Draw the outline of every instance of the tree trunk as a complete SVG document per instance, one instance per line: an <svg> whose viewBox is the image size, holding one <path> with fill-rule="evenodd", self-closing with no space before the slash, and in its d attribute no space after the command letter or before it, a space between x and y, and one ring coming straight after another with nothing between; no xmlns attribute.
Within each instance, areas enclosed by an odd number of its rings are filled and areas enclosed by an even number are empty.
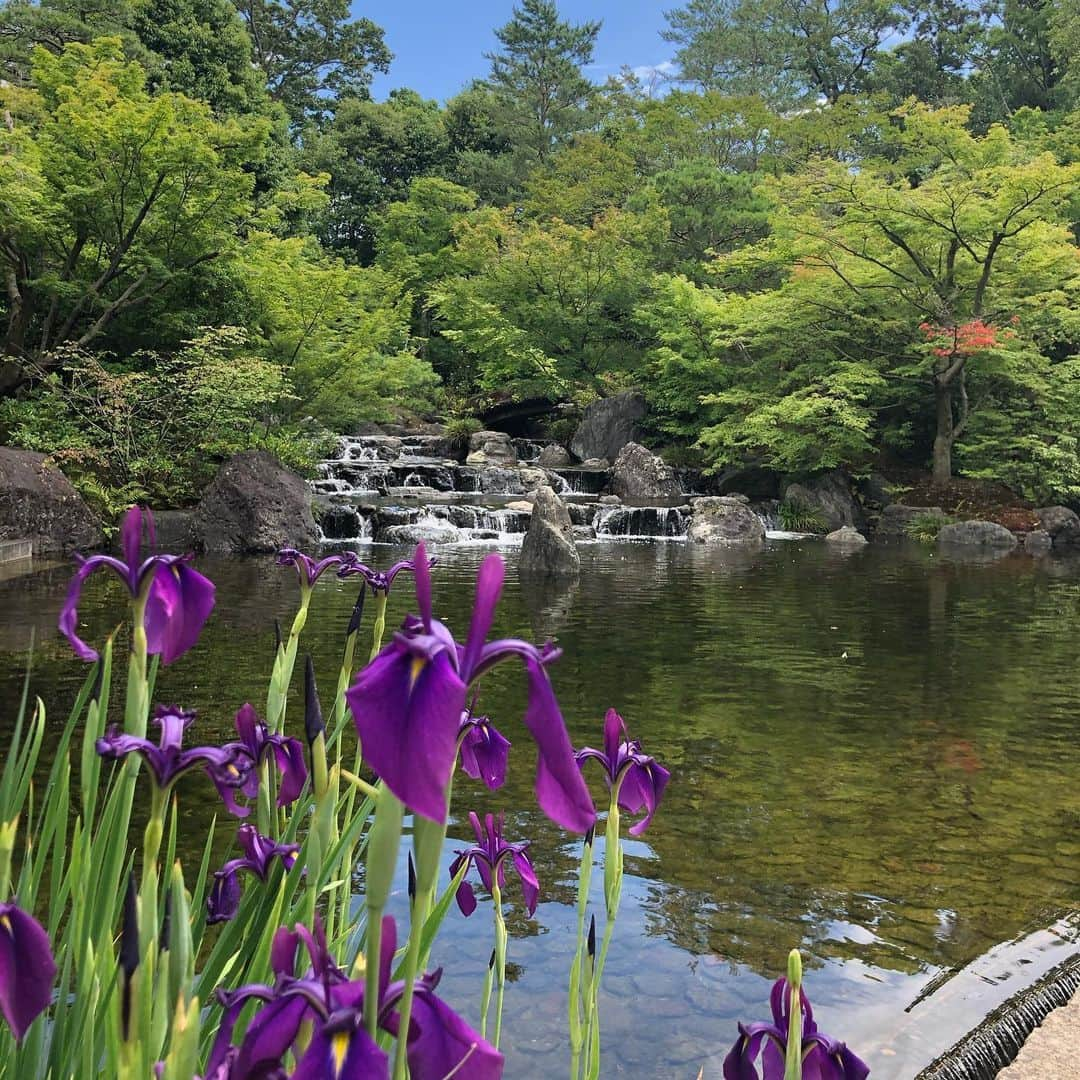
<svg viewBox="0 0 1080 1080"><path fill-rule="evenodd" d="M937 420L933 451L933 467L932 482L935 487L943 487L948 485L952 476L952 449L954 438L954 431L951 384L935 379L936 414Z"/></svg>

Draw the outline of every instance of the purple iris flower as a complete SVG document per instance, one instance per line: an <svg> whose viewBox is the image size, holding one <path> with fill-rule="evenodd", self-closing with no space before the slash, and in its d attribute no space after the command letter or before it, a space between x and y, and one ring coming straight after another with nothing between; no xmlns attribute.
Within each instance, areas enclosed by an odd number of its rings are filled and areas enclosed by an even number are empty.
<svg viewBox="0 0 1080 1080"><path fill-rule="evenodd" d="M504 814L500 813L497 819L490 813L485 816L483 826L476 812L470 812L469 816L478 844L463 851L458 851L450 869L451 879L455 876L463 863L470 862L476 867L485 888L490 892L495 880L501 889L505 887L505 863L508 858L512 858L520 880L527 911L530 916L534 915L539 895L539 883L527 852L529 842L509 843L503 839ZM464 915L469 916L475 911L477 903L472 886L467 880L462 880L456 895L458 906Z"/></svg>
<svg viewBox="0 0 1080 1080"><path fill-rule="evenodd" d="M402 572L416 573L416 561L425 558L421 545L414 559L398 561L385 571L376 571L360 562L356 556L349 562L341 566L337 573L341 579L353 575L361 574L374 595L381 592L388 595L397 575ZM425 562L428 569L435 566L438 561L437 557L432 557Z"/></svg>
<svg viewBox="0 0 1080 1080"><path fill-rule="evenodd" d="M229 812L238 817L247 817L251 808L237 804L235 795L238 790L251 800L257 796L259 783L258 767L267 755L273 755L280 777L277 806L286 806L295 801L302 792L307 776L302 744L298 739L269 733L268 728L250 703L245 703L235 715L235 724L239 737L239 742L225 744L224 750L241 749L251 758L251 765L245 782L238 788L234 783L218 784L218 790Z"/></svg>
<svg viewBox="0 0 1080 1080"><path fill-rule="evenodd" d="M390 642L358 676L346 695L367 761L395 795L413 811L442 824L447 820L447 789L456 760L459 731L469 686L499 662L516 657L525 665L528 683L528 703L524 720L539 748L536 788L539 805L550 818L571 831L585 832L596 820L589 792L574 762L573 751L545 666L561 654L550 644L540 648L519 639L486 640L502 588L506 565L497 554L487 556L479 569L474 609L465 645L459 645L445 624L432 618L430 567L421 543L414 559L419 618L409 616Z"/></svg>
<svg viewBox="0 0 1080 1080"><path fill-rule="evenodd" d="M111 569L125 585L133 599L145 597L146 602L144 618L148 653L160 655L167 665L193 647L214 606L215 585L187 564L191 556L153 555L140 562L143 511L134 505L125 513L120 530L123 559L107 555L76 556L79 566L71 582L59 619L59 629L68 639L79 658L88 662L98 659L98 653L78 637L78 604L85 580L98 569ZM153 540L152 518L147 510L146 515L149 534Z"/></svg>
<svg viewBox="0 0 1080 1080"><path fill-rule="evenodd" d="M311 589L322 575L330 568L336 566L341 567L351 565L358 557L355 552L349 551L328 556L320 560L316 560L292 548L281 548L277 554L276 563L280 566L291 565L295 567L302 588Z"/></svg>
<svg viewBox="0 0 1080 1080"><path fill-rule="evenodd" d="M791 994L787 978L779 978L774 985L769 999L774 1023L760 1022L747 1025L739 1024L740 1038L725 1059L723 1066L723 1080L783 1080L789 1027ZM802 1075L805 1080L862 1080L869 1075L869 1067L842 1043L818 1031L813 1016L811 1005L804 991L800 988L800 1003L802 1015ZM762 1072L760 1078L755 1062L760 1052L762 1056Z"/></svg>
<svg viewBox="0 0 1080 1080"><path fill-rule="evenodd" d="M232 920L238 908L241 894L239 875L240 871L249 871L265 882L274 859L279 858L287 871L293 867L299 844L278 844L270 838L263 836L252 825L242 825L238 830L237 839L244 853L243 857L228 861L214 875L214 881L207 899L208 924Z"/></svg>
<svg viewBox="0 0 1080 1080"><path fill-rule="evenodd" d="M56 967L47 934L39 922L15 904L0 902L0 1010L16 1039L20 1040L33 1021L50 1003Z"/></svg>
<svg viewBox="0 0 1080 1080"><path fill-rule="evenodd" d="M362 1023L364 980L348 980L328 952L321 923L317 921L313 933L299 924L293 932L281 927L271 946L271 966L276 978L273 986L254 984L218 994L226 1010L208 1063L207 1077L216 1080L253 1080L277 1076L283 1056L295 1044L303 1026L312 1023L311 1035L291 1076L293 1080L376 1080L390 1076L387 1054L369 1037ZM412 1080L497 1080L502 1076L503 1057L435 995L441 972L423 975L415 984L412 1016L407 1037L407 1062ZM378 1027L398 1037L401 1019L396 1009L405 989L403 981L390 982L397 935L392 917L383 919L379 980ZM238 1048L230 1045L233 1029L241 1010L251 999L266 1002L253 1017ZM311 965L304 976L293 974L300 945L306 950Z"/></svg>
<svg viewBox="0 0 1080 1080"><path fill-rule="evenodd" d="M609 709L605 717L603 751L587 747L577 751L576 757L580 767L589 757L597 760L603 765L605 778L609 790L617 790L619 806L632 814L645 808L645 816L628 829L631 835L638 836L647 829L660 802L671 774L652 757L642 753L640 741L628 739L624 720L614 709Z"/></svg>
<svg viewBox="0 0 1080 1080"><path fill-rule="evenodd" d="M122 759L133 753L139 753L148 765L159 788L168 789L182 774L203 765L219 790L223 787L241 788L245 785L253 766L252 758L243 746L236 743L221 747L204 746L182 749L183 734L194 718L194 712L185 712L175 706L157 706L153 719L160 729L159 743L155 744L144 738L122 733L114 726L96 742L96 751L105 759Z"/></svg>
<svg viewBox="0 0 1080 1080"><path fill-rule="evenodd" d="M461 717L458 743L462 770L473 779L480 780L492 791L502 786L506 777L509 751L511 743L491 722L487 716L474 716L470 710L466 710Z"/></svg>

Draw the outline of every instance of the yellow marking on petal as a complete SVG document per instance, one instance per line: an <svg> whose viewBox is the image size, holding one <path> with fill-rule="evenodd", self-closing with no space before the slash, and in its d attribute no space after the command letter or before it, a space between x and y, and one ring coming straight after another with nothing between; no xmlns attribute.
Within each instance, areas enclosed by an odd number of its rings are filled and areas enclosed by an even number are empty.
<svg viewBox="0 0 1080 1080"><path fill-rule="evenodd" d="M7 932L13 936L13 932L9 917L5 915L0 916L0 924Z"/></svg>
<svg viewBox="0 0 1080 1080"><path fill-rule="evenodd" d="M349 1040L347 1032L337 1032L332 1037L331 1047L333 1058L333 1066L335 1076L340 1075L348 1049Z"/></svg>
<svg viewBox="0 0 1080 1080"><path fill-rule="evenodd" d="M228 772L230 776L234 777L239 776L239 771L233 763L229 763L226 767Z"/></svg>
<svg viewBox="0 0 1080 1080"><path fill-rule="evenodd" d="M410 682L410 687L415 684L427 661L424 657L418 656L414 656L411 661Z"/></svg>

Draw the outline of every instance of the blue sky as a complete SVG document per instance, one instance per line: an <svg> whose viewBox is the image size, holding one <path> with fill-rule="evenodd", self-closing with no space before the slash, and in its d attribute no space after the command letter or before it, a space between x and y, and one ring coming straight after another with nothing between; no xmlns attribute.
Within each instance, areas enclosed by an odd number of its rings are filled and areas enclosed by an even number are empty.
<svg viewBox="0 0 1080 1080"><path fill-rule="evenodd" d="M407 86L427 97L443 100L452 96L472 79L486 75L489 66L482 56L496 47L493 29L506 23L510 17L514 0L354 0L353 14L367 16L384 29L388 46L395 56L388 76L378 76L373 87L375 98L382 99L394 88ZM680 6L681 0L636 3L632 0L560 0L558 5L562 18L577 23L593 18L603 21L592 65L586 74L600 83L626 65L635 68L654 68L669 60L673 46L659 38L666 23L662 11Z"/></svg>

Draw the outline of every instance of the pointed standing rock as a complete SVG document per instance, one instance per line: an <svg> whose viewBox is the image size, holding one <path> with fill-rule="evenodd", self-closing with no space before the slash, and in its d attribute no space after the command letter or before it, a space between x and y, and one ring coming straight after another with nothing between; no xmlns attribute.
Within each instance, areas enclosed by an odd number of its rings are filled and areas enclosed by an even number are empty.
<svg viewBox="0 0 1080 1080"><path fill-rule="evenodd" d="M580 558L574 542L573 526L566 506L550 486L545 485L536 489L533 495L533 505L529 528L522 545L519 567L522 573L549 576L578 574L580 567Z"/></svg>

